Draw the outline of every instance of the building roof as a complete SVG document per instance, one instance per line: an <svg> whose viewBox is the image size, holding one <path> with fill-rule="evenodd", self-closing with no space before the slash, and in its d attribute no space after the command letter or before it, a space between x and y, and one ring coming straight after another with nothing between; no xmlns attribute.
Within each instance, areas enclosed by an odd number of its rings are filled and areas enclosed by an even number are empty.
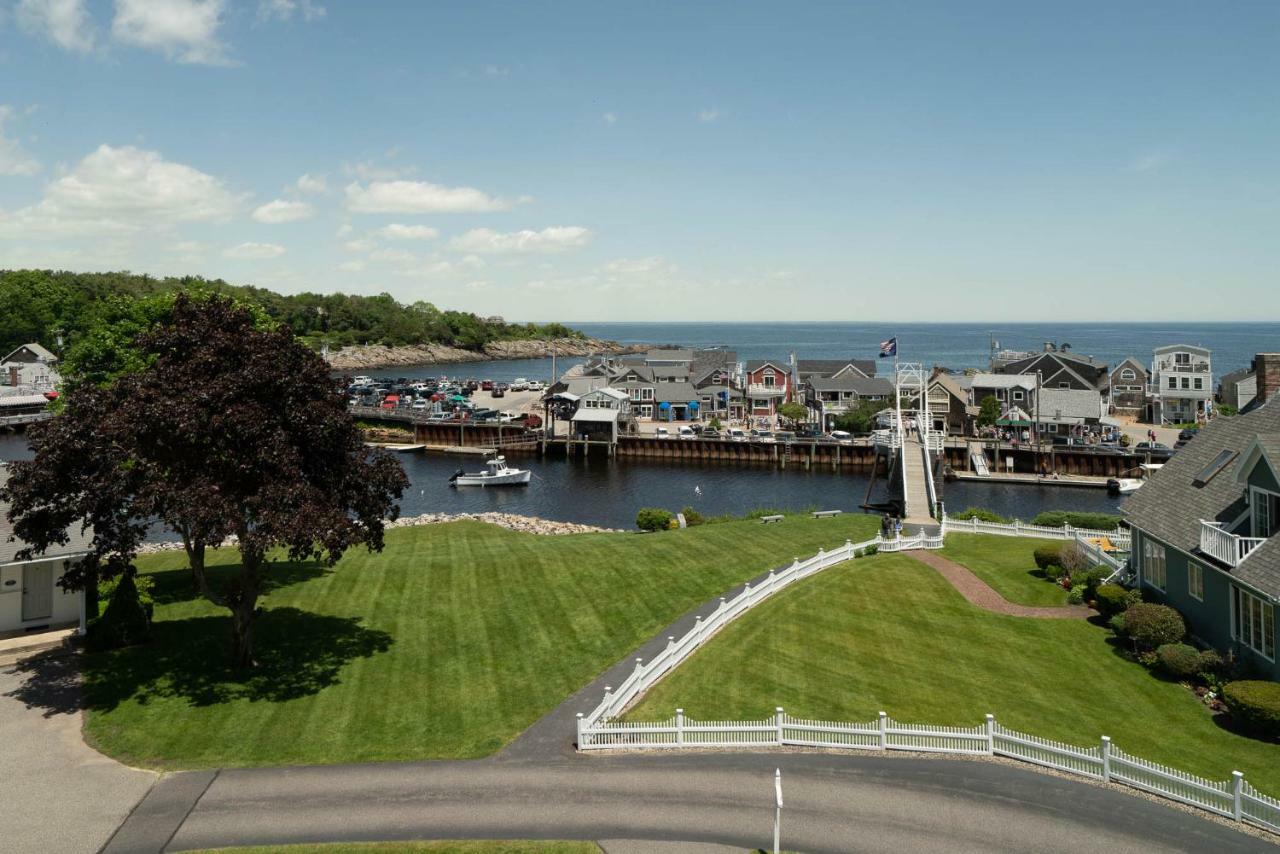
<svg viewBox="0 0 1280 854"><path fill-rule="evenodd" d="M894 394L894 385L885 378L848 374L835 377L814 377L808 380L810 387L819 392L828 391L851 391L861 396L888 396Z"/></svg>
<svg viewBox="0 0 1280 854"><path fill-rule="evenodd" d="M622 378L629 374L634 374L637 380L645 382L653 382L655 378L655 372L653 368L645 365L629 365L624 368L615 372L612 378L618 381L626 381Z"/></svg>
<svg viewBox="0 0 1280 854"><path fill-rule="evenodd" d="M783 360L763 359L764 360L751 360L747 361L745 367L747 372L753 372L767 366L773 367L785 372L789 372L789 364L787 360Z"/></svg>
<svg viewBox="0 0 1280 854"><path fill-rule="evenodd" d="M1122 368L1129 367L1135 370L1139 376L1145 376L1148 371L1147 367L1140 362L1134 357L1129 356L1123 359L1112 369L1110 373L1115 376Z"/></svg>
<svg viewBox="0 0 1280 854"><path fill-rule="evenodd" d="M609 387L604 387L592 390L587 394L592 394L611 397L617 400L626 400L630 398L627 393L615 388Z"/></svg>
<svg viewBox="0 0 1280 854"><path fill-rule="evenodd" d="M1171 344L1169 345L1164 345L1154 348L1153 353L1159 355L1177 352L1185 352L1198 354L1207 357L1211 355L1211 350L1200 346L1185 344Z"/></svg>
<svg viewBox="0 0 1280 854"><path fill-rule="evenodd" d="M1096 391L1088 389L1066 389L1042 388L1039 394L1038 407L1039 420L1043 423L1058 423L1077 424L1089 419L1099 419L1101 415L1101 398Z"/></svg>
<svg viewBox="0 0 1280 854"><path fill-rule="evenodd" d="M698 400L701 391L690 383L658 382L654 387L654 403L668 402L674 404L680 404Z"/></svg>
<svg viewBox="0 0 1280 854"><path fill-rule="evenodd" d="M87 552L92 542L92 531L81 532L80 525L73 525L67 532L69 539L66 545L52 545L46 552L35 557L34 560L63 557L76 557ZM17 562L16 553L27 546L25 542L14 539L13 527L8 518L9 506L8 502L0 501L0 566ZM8 481L8 466L0 462L0 488Z"/></svg>
<svg viewBox="0 0 1280 854"><path fill-rule="evenodd" d="M868 377L876 375L876 361L867 359L797 359L797 372L802 375L818 374L830 376L847 367L851 366Z"/></svg>
<svg viewBox="0 0 1280 854"><path fill-rule="evenodd" d="M57 361L56 355L38 343L33 342L19 346L5 356L0 362L8 362L17 354L24 349L28 351L37 359L42 361L51 362Z"/></svg>
<svg viewBox="0 0 1280 854"><path fill-rule="evenodd" d="M1225 387L1231 384L1240 382L1254 376L1255 372L1252 368L1243 368L1223 375L1220 379L1220 384Z"/></svg>
<svg viewBox="0 0 1280 854"><path fill-rule="evenodd" d="M617 421L622 414L621 410L617 409L603 408L579 408L572 416L570 420L573 422L610 422Z"/></svg>
<svg viewBox="0 0 1280 854"><path fill-rule="evenodd" d="M971 388L982 388L987 389L991 388L1004 389L1016 388L1027 389L1034 389L1036 385L1035 378L1021 374L1008 374L978 373L971 376Z"/></svg>
<svg viewBox="0 0 1280 854"><path fill-rule="evenodd" d="M1244 453L1256 440L1273 461L1280 462L1280 406L1274 402L1259 407L1248 414L1217 418L1201 429L1195 438L1177 453L1159 470L1151 473L1147 483L1127 499L1122 509L1131 524L1183 552L1195 554L1199 549L1201 521L1216 521L1231 526L1246 510L1243 488L1236 477L1244 461ZM1280 537L1274 536L1256 548L1237 567L1229 569L1214 565L1247 584L1272 596L1280 596ZM1241 454L1227 468L1201 485L1195 484L1199 473L1225 449Z"/></svg>

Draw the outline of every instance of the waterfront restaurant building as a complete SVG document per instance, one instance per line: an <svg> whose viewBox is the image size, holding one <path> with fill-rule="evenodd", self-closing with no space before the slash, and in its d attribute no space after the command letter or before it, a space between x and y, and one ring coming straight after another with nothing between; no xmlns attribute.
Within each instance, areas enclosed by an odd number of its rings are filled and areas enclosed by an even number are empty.
<svg viewBox="0 0 1280 854"><path fill-rule="evenodd" d="M79 626L83 631L85 618L83 592L67 592L56 585L67 569L87 552L92 535L81 533L77 525L67 532L70 538L66 545L52 547L45 553L29 559L19 559L16 554L27 546L15 538L8 518L9 504L0 501L0 637L20 634L31 631ZM0 464L0 487L7 479L7 468Z"/></svg>

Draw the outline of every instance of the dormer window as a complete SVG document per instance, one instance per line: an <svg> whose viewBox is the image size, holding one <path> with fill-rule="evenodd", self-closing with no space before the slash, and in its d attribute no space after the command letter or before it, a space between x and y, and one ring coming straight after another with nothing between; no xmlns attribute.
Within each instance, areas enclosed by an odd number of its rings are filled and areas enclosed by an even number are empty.
<svg viewBox="0 0 1280 854"><path fill-rule="evenodd" d="M1124 368L1120 374L1120 378L1125 381L1132 381L1136 379L1136 372L1130 368Z"/></svg>

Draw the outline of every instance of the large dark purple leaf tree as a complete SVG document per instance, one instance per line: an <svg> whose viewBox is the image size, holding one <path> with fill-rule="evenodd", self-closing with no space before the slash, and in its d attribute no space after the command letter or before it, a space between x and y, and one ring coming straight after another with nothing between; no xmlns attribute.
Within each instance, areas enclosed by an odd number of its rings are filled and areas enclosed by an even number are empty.
<svg viewBox="0 0 1280 854"><path fill-rule="evenodd" d="M221 296L195 301L181 294L174 303L171 319L140 335L136 342L147 366L101 387L77 390L59 416L30 436L36 458L12 465L7 490L17 534L37 547L57 541L77 518L91 522L102 555L67 583L84 586L95 567L102 576L130 571L146 520L160 519L181 536L199 592L231 612L233 664L240 669L253 665L253 630L258 601L273 565L280 560L322 560L332 565L352 545L382 549L385 518L394 517L407 479L393 456L366 448L323 359L295 340L289 328L263 329L250 311ZM240 568L225 584L213 585L205 574L205 549L231 535L237 538Z"/></svg>

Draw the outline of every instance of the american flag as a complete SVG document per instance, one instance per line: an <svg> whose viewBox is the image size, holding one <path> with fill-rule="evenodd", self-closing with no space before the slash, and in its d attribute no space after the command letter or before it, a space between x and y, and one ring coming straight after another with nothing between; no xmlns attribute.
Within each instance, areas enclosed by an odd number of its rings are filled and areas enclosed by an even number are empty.
<svg viewBox="0 0 1280 854"><path fill-rule="evenodd" d="M884 341L880 342L880 348L879 357L891 357L897 355L897 341L896 336Z"/></svg>

